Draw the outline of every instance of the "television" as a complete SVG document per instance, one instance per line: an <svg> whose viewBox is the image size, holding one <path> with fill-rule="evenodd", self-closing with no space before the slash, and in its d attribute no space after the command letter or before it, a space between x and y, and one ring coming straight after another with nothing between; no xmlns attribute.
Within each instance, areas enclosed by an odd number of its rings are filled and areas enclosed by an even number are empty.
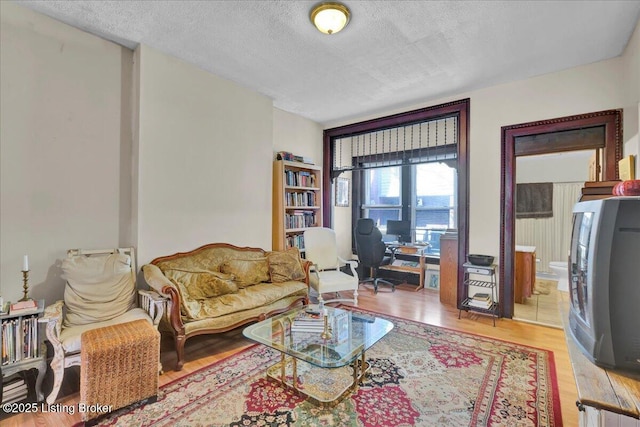
<svg viewBox="0 0 640 427"><path fill-rule="evenodd" d="M573 207L573 223L569 255L569 279L570 301L569 326L572 337L586 357L598 366L636 372L640 372L640 197L612 197L607 199L579 202Z"/></svg>
<svg viewBox="0 0 640 427"><path fill-rule="evenodd" d="M402 243L411 242L411 225L410 221L394 220L387 220L386 227L386 235L393 235L397 236L397 240Z"/></svg>

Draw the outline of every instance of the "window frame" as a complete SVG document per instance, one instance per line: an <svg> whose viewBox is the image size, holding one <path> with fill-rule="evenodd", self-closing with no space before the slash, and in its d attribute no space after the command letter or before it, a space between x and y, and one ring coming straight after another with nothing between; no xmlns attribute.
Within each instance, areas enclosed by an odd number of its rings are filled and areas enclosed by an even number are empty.
<svg viewBox="0 0 640 427"><path fill-rule="evenodd" d="M432 120L456 115L458 119L457 168L458 173L457 192L458 213L457 218L458 244L457 259L461 262L457 262L457 307L460 307L467 291L463 285L463 276L462 262L468 253L469 195L469 141L470 119L470 98L447 103L359 122L323 130L323 168L325 172L323 176L323 225L331 228L333 221L333 214L330 195L333 180L339 173L335 174L333 170L334 147L333 140L355 134L380 130L426 120ZM352 189L358 188L358 174L352 174ZM359 207L356 203L352 203L352 217L357 217Z"/></svg>
<svg viewBox="0 0 640 427"><path fill-rule="evenodd" d="M363 179L357 181L361 183L360 189L354 189L354 194L362 194L362 199L359 204L360 208L359 218L364 218L371 217L368 211L373 210L391 210L399 211L399 215L396 219L410 221L412 232L412 241L417 241L417 216L418 212L426 212L447 211L450 218L453 214L454 223L456 222L457 200L455 192L457 185L454 179L454 204L448 207L425 207L417 205L417 167L421 165L432 163L444 163L438 159L433 161L424 163L414 163L410 162L405 165L397 165L354 171L354 174L363 174ZM368 175L373 170L394 167L400 167L400 188L398 189L400 194L400 204L375 204L365 203L368 198ZM356 219L352 220L352 228L355 228ZM355 243L352 238L352 248L355 252ZM451 219L445 228L450 228ZM409 197L404 197L408 189ZM424 227L425 234L429 228ZM358 200L354 198L354 203L358 203Z"/></svg>

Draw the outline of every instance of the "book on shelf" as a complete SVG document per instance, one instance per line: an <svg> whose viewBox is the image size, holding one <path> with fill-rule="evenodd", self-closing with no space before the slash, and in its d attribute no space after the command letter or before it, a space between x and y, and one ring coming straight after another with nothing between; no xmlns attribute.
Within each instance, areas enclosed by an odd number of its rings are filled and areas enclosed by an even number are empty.
<svg viewBox="0 0 640 427"><path fill-rule="evenodd" d="M24 359L34 358L38 356L38 317L35 315L30 317L19 317L1 320L0 326L2 330L1 337L2 337L1 344L2 348L1 359L2 366L17 362Z"/></svg>
<svg viewBox="0 0 640 427"><path fill-rule="evenodd" d="M622 181L635 179L635 155L629 155L619 161L618 164L620 180Z"/></svg>
<svg viewBox="0 0 640 427"><path fill-rule="evenodd" d="M3 390L3 399L11 399L20 396L26 396L28 392L28 390L27 385L24 383L19 386L10 390Z"/></svg>
<svg viewBox="0 0 640 427"><path fill-rule="evenodd" d="M479 300L471 299L468 301L468 305L472 307L488 309L492 306L493 302L492 300L483 301Z"/></svg>
<svg viewBox="0 0 640 427"><path fill-rule="evenodd" d="M592 194L584 194L580 197L579 201L585 201L598 200L613 197L615 197L611 194L602 194L598 195Z"/></svg>
<svg viewBox="0 0 640 427"><path fill-rule="evenodd" d="M611 180L607 181L587 181L584 183L584 187L610 187L610 188L616 185L616 184L620 182L620 180Z"/></svg>
<svg viewBox="0 0 640 427"><path fill-rule="evenodd" d="M276 153L276 160L281 160L290 161L309 164L313 165L313 159L307 156L296 155L290 152L281 151Z"/></svg>
<svg viewBox="0 0 640 427"><path fill-rule="evenodd" d="M8 404L21 402L21 401L26 399L27 398L26 394L25 396L19 396L15 398L3 400L2 403L3 404Z"/></svg>
<svg viewBox="0 0 640 427"><path fill-rule="evenodd" d="M23 377L22 377L20 373L15 373L15 374L8 376L5 378L3 378L1 383L2 385L2 389L5 390L5 391L18 386L25 383L25 381Z"/></svg>
<svg viewBox="0 0 640 427"><path fill-rule="evenodd" d="M28 300L24 301L20 301L15 303L10 304L10 314L26 314L31 313L37 311L38 305L35 300Z"/></svg>
<svg viewBox="0 0 640 427"><path fill-rule="evenodd" d="M15 394L13 391L8 393L3 393L2 400L2 404L5 404L18 402L23 400L27 398L28 396L28 391L25 384L25 389L16 390L18 391Z"/></svg>
<svg viewBox="0 0 640 427"><path fill-rule="evenodd" d="M473 300L482 301L490 301L491 299L491 297L489 293L475 293L472 297Z"/></svg>
<svg viewBox="0 0 640 427"><path fill-rule="evenodd" d="M581 190L581 194L584 195L612 195L612 188L614 187L608 186L606 187L583 187Z"/></svg>
<svg viewBox="0 0 640 427"><path fill-rule="evenodd" d="M11 403L23 400L27 398L28 392L28 388L26 383L23 377L19 374L14 374L4 379L2 383L2 403Z"/></svg>

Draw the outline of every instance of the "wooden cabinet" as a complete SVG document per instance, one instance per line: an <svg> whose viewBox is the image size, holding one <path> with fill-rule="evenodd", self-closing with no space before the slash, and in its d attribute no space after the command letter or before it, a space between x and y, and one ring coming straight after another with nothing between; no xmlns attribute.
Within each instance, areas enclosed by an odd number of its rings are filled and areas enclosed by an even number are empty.
<svg viewBox="0 0 640 427"><path fill-rule="evenodd" d="M597 366L585 356L573 337L569 320L569 303L560 305L566 343L575 381L578 398L576 402L577 408L581 411L579 421L580 427L640 427L640 373L619 370Z"/></svg>
<svg viewBox="0 0 640 427"><path fill-rule="evenodd" d="M520 251L516 246L515 262L514 302L521 304L525 302L525 299L531 297L534 288L536 273L536 258L535 247L524 247Z"/></svg>
<svg viewBox="0 0 640 427"><path fill-rule="evenodd" d="M458 272L458 240L456 232L448 231L440 237L440 302L457 308L457 294Z"/></svg>
<svg viewBox="0 0 640 427"><path fill-rule="evenodd" d="M306 228L322 226L322 171L321 167L293 161L275 160L273 167L273 209L272 244L273 250L284 250L291 247L298 247L304 257L304 247L303 234Z"/></svg>

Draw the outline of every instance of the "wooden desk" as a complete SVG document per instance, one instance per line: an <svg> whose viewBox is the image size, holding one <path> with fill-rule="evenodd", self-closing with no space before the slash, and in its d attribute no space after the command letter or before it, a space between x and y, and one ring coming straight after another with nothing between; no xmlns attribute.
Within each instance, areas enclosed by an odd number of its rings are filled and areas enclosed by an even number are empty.
<svg viewBox="0 0 640 427"><path fill-rule="evenodd" d="M403 272L419 275L419 284L415 291L423 289L424 285L426 265L426 256L424 252L427 246L409 245L399 245L387 244L387 247L392 250L396 254L407 255L418 258L418 266L415 267L411 266L385 265L378 268L384 270Z"/></svg>
<svg viewBox="0 0 640 427"><path fill-rule="evenodd" d="M633 418L640 419L640 374L636 374L599 367L588 360L574 341L569 328L568 313L568 307L562 303L561 309L567 347L576 383L578 398L577 404L588 406L601 410L607 411Z"/></svg>

